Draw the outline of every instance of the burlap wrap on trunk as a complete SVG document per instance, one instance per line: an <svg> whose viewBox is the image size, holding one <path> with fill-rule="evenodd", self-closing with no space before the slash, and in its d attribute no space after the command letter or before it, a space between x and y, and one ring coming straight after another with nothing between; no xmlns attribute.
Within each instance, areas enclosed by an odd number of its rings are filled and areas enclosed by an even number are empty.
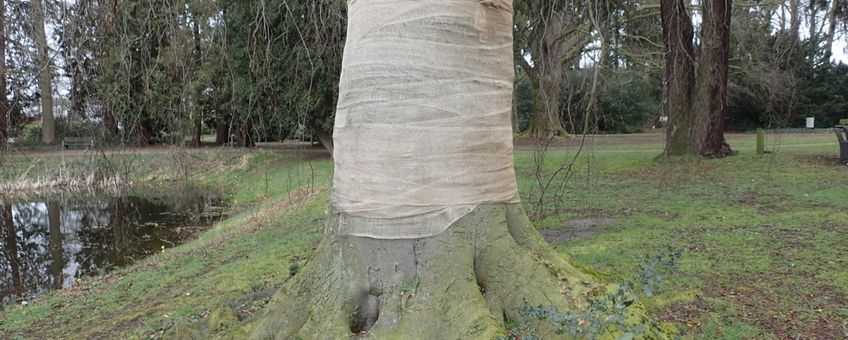
<svg viewBox="0 0 848 340"><path fill-rule="evenodd" d="M482 203L518 203L512 155L511 107L514 76L511 0L349 0L349 28L344 56L334 134L335 160L333 204L342 215L341 232L352 235L383 239L423 238L437 235Z"/></svg>

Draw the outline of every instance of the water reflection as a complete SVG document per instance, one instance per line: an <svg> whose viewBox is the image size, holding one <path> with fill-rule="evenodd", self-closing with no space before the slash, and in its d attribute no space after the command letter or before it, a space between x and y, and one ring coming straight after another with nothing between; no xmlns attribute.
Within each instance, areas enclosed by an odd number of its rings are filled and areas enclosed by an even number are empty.
<svg viewBox="0 0 848 340"><path fill-rule="evenodd" d="M104 200L85 200L69 202L33 202L0 206L0 222L2 241L0 245L0 300L4 304L20 299L29 298L50 289L72 287L80 276L98 275L128 264L145 256L186 241L221 217L222 201L215 198L197 197L182 197L175 201L127 197Z"/></svg>

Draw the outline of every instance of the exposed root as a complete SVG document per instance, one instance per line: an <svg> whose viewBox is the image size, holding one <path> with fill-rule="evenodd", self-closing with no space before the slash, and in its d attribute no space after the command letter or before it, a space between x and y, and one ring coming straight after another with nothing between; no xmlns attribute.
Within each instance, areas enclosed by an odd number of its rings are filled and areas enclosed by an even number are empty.
<svg viewBox="0 0 848 340"><path fill-rule="evenodd" d="M355 250L349 239L326 237L307 266L276 294L267 307L262 318L258 321L253 329L252 337L259 339L287 339L303 334L321 334L329 338L348 337L351 333L350 320L359 310L361 293L356 289L358 281L353 268L349 264L349 253Z"/></svg>
<svg viewBox="0 0 848 340"><path fill-rule="evenodd" d="M558 256L541 238L527 219L519 205L493 204L480 207L437 236L414 240L380 240L339 235L335 232L338 225L338 215L334 213L328 224L327 235L316 253L303 270L279 291L259 319L242 330L255 339L340 339L349 337L388 339L400 338L435 339L470 338L488 339L507 334L506 321L519 319L523 307L544 305L559 311L585 309L589 295L606 289Z"/></svg>

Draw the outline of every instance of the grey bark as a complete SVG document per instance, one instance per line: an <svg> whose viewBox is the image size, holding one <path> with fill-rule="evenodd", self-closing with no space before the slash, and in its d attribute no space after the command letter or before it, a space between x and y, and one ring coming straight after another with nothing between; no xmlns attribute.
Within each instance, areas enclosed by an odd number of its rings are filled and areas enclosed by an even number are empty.
<svg viewBox="0 0 848 340"><path fill-rule="evenodd" d="M44 6L42 0L32 1L31 14L32 19L33 37L35 41L37 49L37 53L38 79L42 110L42 143L47 144L53 144L55 141L55 119L53 111L52 80L50 62L48 54L49 48L46 36L44 20Z"/></svg>
<svg viewBox="0 0 848 340"><path fill-rule="evenodd" d="M799 42L800 32L800 0L789 0L790 6L790 32L792 39L793 43Z"/></svg>
<svg viewBox="0 0 848 340"><path fill-rule="evenodd" d="M562 4L546 2L520 4L519 10L529 13L530 17L517 15L515 20L532 20L532 31L525 32L533 65L529 63L520 55L516 59L533 86L532 115L529 128L530 135L542 137L564 134L565 130L562 121L560 105L561 86L566 69L577 60L590 40L591 22L581 20L573 12L575 4Z"/></svg>

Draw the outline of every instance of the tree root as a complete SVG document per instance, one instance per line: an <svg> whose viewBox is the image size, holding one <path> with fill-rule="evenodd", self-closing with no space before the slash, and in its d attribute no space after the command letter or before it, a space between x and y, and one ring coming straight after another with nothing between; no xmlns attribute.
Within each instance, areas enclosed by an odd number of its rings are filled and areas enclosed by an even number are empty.
<svg viewBox="0 0 848 340"><path fill-rule="evenodd" d="M316 253L298 274L277 293L258 320L241 330L254 339L340 339L354 337L384 339L404 338L421 339L444 339L463 338L490 339L507 334L506 323L521 318L521 311L528 306L545 306L559 312L584 309L592 295L606 292L607 287L598 285L593 278L577 269L556 254L534 229L519 204L492 204L481 206L457 222L442 234L429 238L413 240L381 240L339 235L336 231L340 217L333 212L326 236Z"/></svg>

